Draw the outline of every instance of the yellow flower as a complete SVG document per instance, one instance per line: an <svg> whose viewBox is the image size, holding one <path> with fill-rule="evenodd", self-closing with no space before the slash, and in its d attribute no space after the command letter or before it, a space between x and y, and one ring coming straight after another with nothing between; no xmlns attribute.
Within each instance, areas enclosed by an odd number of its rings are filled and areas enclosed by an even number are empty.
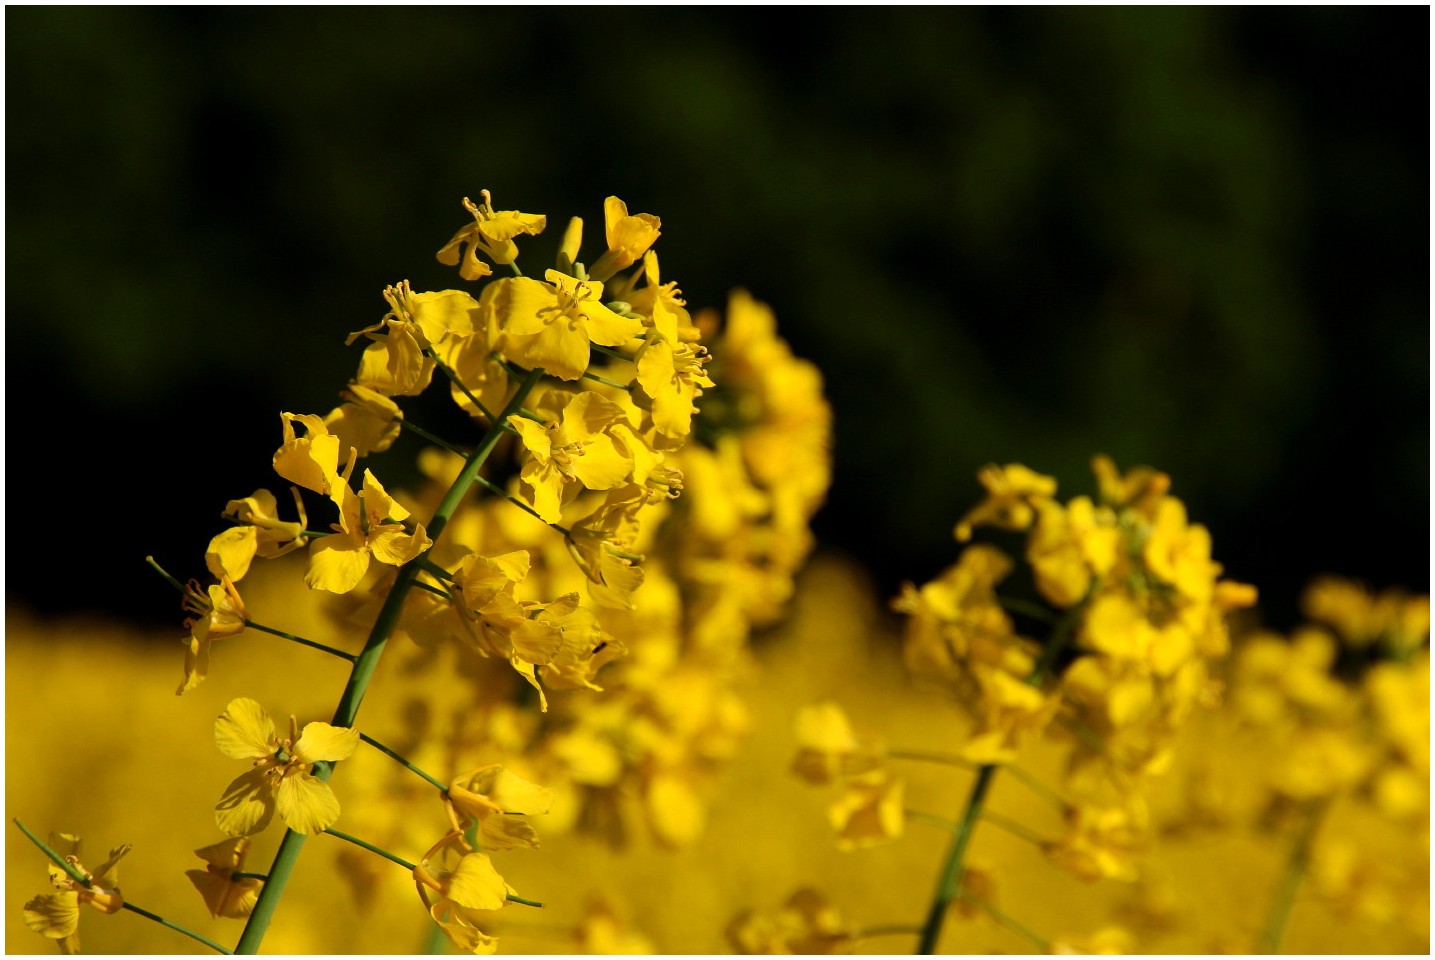
<svg viewBox="0 0 1435 960"><path fill-rule="evenodd" d="M222 577L219 584L210 585L206 593L201 592L198 582L191 580L185 589L184 608L193 615L184 624L189 629L183 679L175 694L180 695L199 686L207 675L211 645L213 641L237 635L244 630L248 619L247 610L235 586L228 577Z"/></svg>
<svg viewBox="0 0 1435 960"><path fill-rule="evenodd" d="M663 339L646 345L637 363L637 386L634 392L634 401L641 407L651 410L654 424L659 431L671 437L686 437L690 432L692 415L697 412L693 401L703 393L701 389L715 386L702 369L709 359L705 347Z"/></svg>
<svg viewBox="0 0 1435 960"><path fill-rule="evenodd" d="M232 759L252 761L252 769L231 782L216 808L216 823L223 832L234 837L251 835L265 829L276 810L289 828L304 834L320 833L338 819L340 805L330 786L312 774L314 762L336 762L352 756L359 742L359 731L317 721L306 724L301 737L296 718L290 717L289 737L280 740L273 721L259 703L247 697L232 700L215 723L215 738L220 751Z"/></svg>
<svg viewBox="0 0 1435 960"><path fill-rule="evenodd" d="M206 553L206 564L216 579L226 575L233 581L238 581L246 575L254 557L275 558L305 545L308 539L302 535L308 520L297 489L291 487L300 518L297 522L279 521L276 498L269 490L259 489L249 497L228 502L223 515L239 524L212 538Z"/></svg>
<svg viewBox="0 0 1435 960"><path fill-rule="evenodd" d="M904 781L883 769L863 776L849 779L846 784L846 791L829 809L829 821L838 834L837 843L839 849L847 850L876 845L902 836L904 829Z"/></svg>
<svg viewBox="0 0 1435 960"><path fill-rule="evenodd" d="M438 261L449 266L460 265L460 276L468 280L477 280L492 273L492 267L478 259L477 253L481 251L497 264L510 264L518 257L518 249L512 238L521 235L537 235L546 228L546 217L514 211L493 211L489 190L482 190L483 204L475 204L467 197L463 198L462 204L474 216L474 222L459 229L450 240L437 254Z"/></svg>
<svg viewBox="0 0 1435 960"><path fill-rule="evenodd" d="M370 471L365 469L362 492L355 493L346 482L341 482L331 496L340 509L340 522L331 526L335 533L315 540L310 547L310 564L304 580L312 588L343 594L353 589L367 572L371 556L382 563L400 566L412 560L433 545L420 522L411 534L403 523L410 513L390 496Z"/></svg>
<svg viewBox="0 0 1435 960"><path fill-rule="evenodd" d="M281 416L284 440L280 448L273 456L273 467L280 476L299 486L327 496L343 482L339 468L340 439L329 431L320 417L310 414L300 415L284 412ZM298 437L293 426L296 421L306 428L306 436Z"/></svg>
<svg viewBox="0 0 1435 960"><path fill-rule="evenodd" d="M781 910L772 915L747 911L734 919L727 929L727 937L736 952L742 954L833 954L854 952L855 932L823 895L809 887L794 892Z"/></svg>
<svg viewBox="0 0 1435 960"><path fill-rule="evenodd" d="M1130 508L1148 516L1153 512L1155 504L1164 498L1170 487L1171 481L1169 476L1150 467L1135 467L1123 477L1110 457L1100 453L1092 459L1091 466L1097 479L1102 503L1115 509Z"/></svg>
<svg viewBox="0 0 1435 960"><path fill-rule="evenodd" d="M642 320L617 314L602 303L603 284L595 280L579 280L549 269L545 275L546 283L528 278L507 278L493 282L484 290L481 300L484 309L494 317L505 335L503 350L512 359L531 368L543 367L548 373L565 380L578 380L589 366L590 342L610 346L623 346L644 333Z"/></svg>
<svg viewBox="0 0 1435 960"><path fill-rule="evenodd" d="M859 739L841 708L829 701L802 708L797 714L795 727L799 750L792 766L793 772L809 783L818 784L829 783L840 777L864 774L881 764L884 751L881 745Z"/></svg>
<svg viewBox="0 0 1435 960"><path fill-rule="evenodd" d="M1058 607L1072 607L1085 596L1094 578L1104 577L1115 565L1121 536L1113 513L1106 507L1096 508L1088 497L1076 497L1064 508L1052 500L1035 500L1037 519L1028 540L1027 557L1033 568L1038 588L1046 599Z"/></svg>
<svg viewBox="0 0 1435 960"><path fill-rule="evenodd" d="M518 416L510 416L507 421L518 432L529 455L520 476L530 491L530 503L545 522L556 523L560 520L564 493L570 482L575 480L589 490L607 490L622 485L632 473L632 459L620 452L607 427L623 419L624 413L619 405L590 391L583 391L571 397L555 420L543 424Z"/></svg>
<svg viewBox="0 0 1435 960"><path fill-rule="evenodd" d="M605 281L615 273L637 262L648 250L659 237L661 222L657 216L643 213L630 215L625 203L616 196L609 196L604 203L606 235L608 250L590 267L589 276L598 281Z"/></svg>
<svg viewBox="0 0 1435 960"><path fill-rule="evenodd" d="M418 893L431 917L457 947L475 954L491 954L496 951L497 938L484 933L478 926L482 919L477 912L502 909L509 892L508 886L492 865L487 855L473 850L460 832L454 831L444 837L429 850L415 867L413 873Z"/></svg>
<svg viewBox="0 0 1435 960"><path fill-rule="evenodd" d="M234 874L241 871L252 841L247 837L231 838L194 851L207 865L205 869L192 869L185 872L204 900L212 916L218 918L242 919L250 916L264 882L254 877L234 878Z"/></svg>
<svg viewBox="0 0 1435 960"><path fill-rule="evenodd" d="M575 933L577 944L583 952L599 955L644 955L656 953L655 948L646 936L632 928L624 919L610 900L600 894L589 897L583 917Z"/></svg>
<svg viewBox="0 0 1435 960"><path fill-rule="evenodd" d="M351 448L357 457L367 456L371 453L387 450L401 433L402 414L396 403L389 397L356 381L341 393L344 403L329 413L324 419L325 426L340 440L341 458L347 461Z"/></svg>
<svg viewBox="0 0 1435 960"><path fill-rule="evenodd" d="M588 516L570 525L569 547L575 561L589 579L588 592L592 600L599 605L619 609L633 610L632 595L645 580L644 570L635 564L632 544L638 533L637 513L647 502L646 491L633 483L610 491L602 503Z"/></svg>
<svg viewBox="0 0 1435 960"><path fill-rule="evenodd" d="M472 822L479 824L478 844L485 849L538 848L537 836L526 816L547 813L554 803L552 791L531 782L495 763L476 769L454 780L447 790L445 801L454 830L464 831Z"/></svg>
<svg viewBox="0 0 1435 960"><path fill-rule="evenodd" d="M126 844L111 850L106 861L92 874L80 863L81 841L78 836L52 832L48 839L49 847L92 883L88 886L77 882L58 865L51 863L48 867L50 883L61 892L35 896L24 905L23 916L25 924L33 931L57 942L62 954L79 953L78 925L80 904L88 904L105 914L114 914L123 908L124 900L118 887L117 862L132 849Z"/></svg>
<svg viewBox="0 0 1435 960"><path fill-rule="evenodd" d="M1146 845L1148 817L1139 797L1132 796L1127 806L1101 807L1082 805L1068 808L1067 833L1058 841L1049 842L1044 845L1047 853L1054 861L1083 880L1091 881L1102 878L1114 878L1127 881L1136 880L1138 859Z"/></svg>
<svg viewBox="0 0 1435 960"><path fill-rule="evenodd" d="M1033 501L1052 498L1058 486L1054 478L1038 474L1021 464L1011 464L1001 467L991 464L978 470L978 479L989 495L957 523L954 532L957 540L963 542L970 540L974 526L989 525L1008 530L1026 530L1034 520Z"/></svg>

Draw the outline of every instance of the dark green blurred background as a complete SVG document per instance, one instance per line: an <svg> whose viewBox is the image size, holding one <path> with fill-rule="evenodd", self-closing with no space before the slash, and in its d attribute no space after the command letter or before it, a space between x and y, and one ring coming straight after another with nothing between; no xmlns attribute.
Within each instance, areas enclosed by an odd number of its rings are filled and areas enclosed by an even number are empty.
<svg viewBox="0 0 1435 960"><path fill-rule="evenodd" d="M553 235L575 213L597 228L605 195L663 217L662 266L695 306L718 306L740 285L775 307L785 336L824 371L836 413L836 483L818 529L825 543L867 561L883 590L930 576L955 556L951 524L978 496L974 469L1015 459L1061 477L1066 495L1091 489L1086 463L1094 451L1167 469L1232 576L1260 584L1269 620L1287 626L1307 577L1328 570L1424 590L1429 585L1428 8L799 9L795 25L769 11L689 8L125 9L7 8L8 594L43 611L93 610L179 628L174 595L141 562L152 551L180 576L196 575L225 501L274 482L268 459L280 440L278 410L325 413L358 361L342 338L382 316L381 288L404 277L427 289L460 283L432 254L465 219L458 198L490 187L499 206L549 214ZM551 235L529 245L533 262L550 257Z"/></svg>

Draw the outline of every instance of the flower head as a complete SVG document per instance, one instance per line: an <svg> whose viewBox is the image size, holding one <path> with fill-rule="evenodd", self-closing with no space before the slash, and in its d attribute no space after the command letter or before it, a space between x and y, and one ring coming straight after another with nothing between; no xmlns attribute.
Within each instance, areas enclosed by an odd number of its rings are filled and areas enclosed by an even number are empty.
<svg viewBox="0 0 1435 960"><path fill-rule="evenodd" d="M77 881L65 870L53 863L49 865L49 880L60 892L38 895L24 904L23 921L32 930L57 942L62 954L79 953L78 925L80 904L88 904L106 914L114 914L123 908L124 901L117 884L117 863L132 848L127 844L112 849L106 861L92 874L80 863L81 841L77 836L60 833L50 833L49 847L60 855L72 868L87 879L88 883Z"/></svg>
<svg viewBox="0 0 1435 960"><path fill-rule="evenodd" d="M306 725L300 735L296 718L290 717L289 736L281 740L271 718L258 702L246 697L232 700L215 723L215 739L221 752L234 759L252 761L252 769L230 783L216 808L216 823L223 832L235 837L251 835L265 829L276 810L289 828L304 834L320 833L338 819L340 805L330 786L311 773L315 763L345 760L355 752L359 741L359 731L315 721Z"/></svg>
<svg viewBox="0 0 1435 960"><path fill-rule="evenodd" d="M196 855L207 862L206 869L190 869L185 873L203 898L212 916L242 919L249 916L256 902L263 882L255 877L234 878L234 874L242 870L251 841L247 836L228 839L195 851Z"/></svg>

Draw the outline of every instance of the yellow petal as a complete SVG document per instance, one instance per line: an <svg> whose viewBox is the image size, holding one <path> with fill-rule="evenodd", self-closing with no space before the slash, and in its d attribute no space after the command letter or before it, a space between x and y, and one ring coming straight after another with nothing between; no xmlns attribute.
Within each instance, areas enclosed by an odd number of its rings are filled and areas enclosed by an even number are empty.
<svg viewBox="0 0 1435 960"><path fill-rule="evenodd" d="M73 890L59 893L40 895L33 898L24 905L23 916L25 924L33 931L51 939L60 939L71 935L77 930L79 916L78 895Z"/></svg>
<svg viewBox="0 0 1435 960"><path fill-rule="evenodd" d="M530 368L542 367L550 374L565 380L578 380L588 367L590 338L583 324L572 324L562 319L545 325L531 335L510 335L507 340L507 352L511 358Z"/></svg>
<svg viewBox="0 0 1435 960"><path fill-rule="evenodd" d="M431 916L453 943L461 949L476 955L492 955L496 950L497 938L486 934L476 926L459 905L450 900L441 900L430 909Z"/></svg>
<svg viewBox="0 0 1435 960"><path fill-rule="evenodd" d="M186 875L199 892L213 917L223 917L242 920L250 915L257 900L262 882L254 878L246 878L236 881L231 880L224 876L207 870L192 869L186 871Z"/></svg>
<svg viewBox="0 0 1435 960"><path fill-rule="evenodd" d="M310 835L320 833L337 821L340 811L339 802L331 787L310 774L285 777L279 788L277 800L278 810L286 825L298 833Z"/></svg>
<svg viewBox="0 0 1435 960"><path fill-rule="evenodd" d="M213 866L229 871L238 871L252 842L247 838L230 838L196 850L195 854Z"/></svg>
<svg viewBox="0 0 1435 960"><path fill-rule="evenodd" d="M353 755L360 741L359 733L356 729L339 727L320 721L308 723L304 728L302 735L294 747L294 754L306 761L339 761L347 759Z"/></svg>
<svg viewBox="0 0 1435 960"><path fill-rule="evenodd" d="M448 897L460 906L478 910L494 910L502 907L507 897L507 885L492 865L488 855L481 853L472 853L464 855L449 880Z"/></svg>
<svg viewBox="0 0 1435 960"><path fill-rule="evenodd" d="M200 638L189 636L187 642L183 677L175 695L181 695L193 689L202 683L208 673L211 642L208 637Z"/></svg>
<svg viewBox="0 0 1435 960"><path fill-rule="evenodd" d="M672 846L686 846L696 841L702 834L705 824L704 804L685 780L671 774L657 774L650 783L646 799L649 823L660 840Z"/></svg>
<svg viewBox="0 0 1435 960"><path fill-rule="evenodd" d="M337 593L347 593L359 583L369 566L370 555L367 543L345 535L333 535L312 541L310 563L304 580L311 589L320 589Z"/></svg>
<svg viewBox="0 0 1435 960"><path fill-rule="evenodd" d="M409 562L429 548L433 541L427 536L422 524L417 524L414 533L410 533L401 526L386 524L370 537L369 544L373 557L383 563L400 566Z"/></svg>
<svg viewBox="0 0 1435 960"><path fill-rule="evenodd" d="M643 335L644 327L642 321L634 317L626 317L616 313L600 303L583 303L579 308L587 321L587 336L593 342L609 346L622 346Z"/></svg>
<svg viewBox="0 0 1435 960"><path fill-rule="evenodd" d="M220 830L231 836L245 836L260 832L269 824L274 812L274 800L271 790L271 782L262 768L253 768L230 783L215 810L216 823Z"/></svg>
<svg viewBox="0 0 1435 960"><path fill-rule="evenodd" d="M276 748L276 732L272 719L258 702L249 698L238 698L231 701L215 722L215 736L219 750L231 759L242 760L272 756Z"/></svg>
<svg viewBox="0 0 1435 960"><path fill-rule="evenodd" d="M232 527L215 536L211 541L206 552L206 566L217 579L227 575L232 582L242 579L248 571L258 545L258 531L256 527L247 525Z"/></svg>
<svg viewBox="0 0 1435 960"><path fill-rule="evenodd" d="M573 475L587 488L593 490L606 490L621 486L632 473L632 461L620 453L613 439L605 435L600 435L584 446L583 455L575 460L572 465Z"/></svg>
<svg viewBox="0 0 1435 960"><path fill-rule="evenodd" d="M549 286L530 278L507 278L495 281L485 292L484 304L493 314L500 329L512 335L525 336L535 334L544 328L548 317L556 315L558 308L556 294Z"/></svg>

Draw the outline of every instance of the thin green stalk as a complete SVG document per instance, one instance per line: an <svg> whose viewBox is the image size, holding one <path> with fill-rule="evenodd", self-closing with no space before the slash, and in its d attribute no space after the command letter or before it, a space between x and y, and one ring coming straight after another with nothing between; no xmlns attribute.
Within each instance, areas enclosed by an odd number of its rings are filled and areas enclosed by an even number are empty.
<svg viewBox="0 0 1435 960"><path fill-rule="evenodd" d="M987 913L993 920L1028 940L1044 953L1050 950L1050 942L1034 932L1028 927L997 908L987 900L978 896L970 894L963 894L961 898Z"/></svg>
<svg viewBox="0 0 1435 960"><path fill-rule="evenodd" d="M538 908L544 907L544 904L541 902L523 898L513 894L506 894L507 901Z"/></svg>
<svg viewBox="0 0 1435 960"><path fill-rule="evenodd" d="M538 519L543 519L534 508L528 504L506 492L503 488L480 476L476 478L475 482L490 492L504 499ZM545 522L551 528L561 533L566 537L571 537L570 529L559 524Z"/></svg>
<svg viewBox="0 0 1435 960"><path fill-rule="evenodd" d="M232 951L209 939L182 926L127 901L121 905L124 909L151 920L203 944L221 954L232 955Z"/></svg>
<svg viewBox="0 0 1435 960"><path fill-rule="evenodd" d="M440 588L422 581L414 581L413 587L424 590L433 594L447 601L453 601L453 596L446 591Z"/></svg>
<svg viewBox="0 0 1435 960"><path fill-rule="evenodd" d="M75 882L87 889L93 888L94 880L82 873L39 838L16 817L12 821L32 843L36 845L47 857L59 867ZM231 954L228 949L196 933L127 901L122 903L123 908L161 924L204 944L222 954Z"/></svg>
<svg viewBox="0 0 1435 960"><path fill-rule="evenodd" d="M957 824L944 818L922 811L910 809L904 809L903 813L906 818L914 822L919 822L951 832L957 830Z"/></svg>
<svg viewBox="0 0 1435 960"><path fill-rule="evenodd" d="M236 871L230 874L230 880L255 879L265 882L268 878L266 874L240 871Z"/></svg>
<svg viewBox="0 0 1435 960"><path fill-rule="evenodd" d="M160 566L152 556L146 556L145 561L149 565L182 594L184 594L186 589L184 585Z"/></svg>
<svg viewBox="0 0 1435 960"><path fill-rule="evenodd" d="M1049 624L1053 624L1058 620L1053 612L1040 604L1015 598L998 597L998 604L1005 609Z"/></svg>
<svg viewBox="0 0 1435 960"><path fill-rule="evenodd" d="M390 748L371 737L361 732L360 737L361 741L380 751L435 787L442 793L447 791L447 786Z"/></svg>
<svg viewBox="0 0 1435 960"><path fill-rule="evenodd" d="M466 459L469 454L449 442L403 418L393 418L413 433L451 453Z"/></svg>
<svg viewBox="0 0 1435 960"><path fill-rule="evenodd" d="M1324 809L1324 804L1315 804L1308 809L1292 846L1259 942L1260 952L1267 954L1278 954L1291 914L1298 891L1304 880L1309 863L1312 842L1319 825Z"/></svg>
<svg viewBox="0 0 1435 960"><path fill-rule="evenodd" d="M410 871L414 870L416 865L407 861L400 857L385 850L351 835L327 827L323 832L326 834L348 842L390 861Z"/></svg>
<svg viewBox="0 0 1435 960"><path fill-rule="evenodd" d="M1065 811L1068 805L1057 793L1037 779L1030 773L1024 769L1013 764L1009 764L1005 767L1009 773L1033 792L1047 800L1059 809Z"/></svg>
<svg viewBox="0 0 1435 960"><path fill-rule="evenodd" d="M401 612L405 600L421 569L425 569L431 548L400 568L396 579L376 619L363 650L356 660L331 722L337 727L352 727L367 688ZM436 544L444 528L503 434L500 424L521 405L543 374L542 367L528 371L497 421L488 430L443 498L428 527L428 535ZM306 836L291 830L286 830L269 872L270 879L263 887L235 951L242 954L257 953L301 852ZM329 780L333 767L316 765L315 774L320 780Z"/></svg>
<svg viewBox="0 0 1435 960"><path fill-rule="evenodd" d="M956 828L933 898L918 948L920 954L931 954L935 952L947 910L957 894L965 854L992 780L999 767L995 765L983 765L979 771L966 805L964 813Z"/></svg>
<svg viewBox="0 0 1435 960"><path fill-rule="evenodd" d="M244 623L246 627L270 634L290 641L322 651L353 664L358 660L356 656L321 643L304 638L260 624L250 620L245 620Z"/></svg>
<svg viewBox="0 0 1435 960"><path fill-rule="evenodd" d="M1017 837L1041 848L1046 842L1033 831L1019 823L995 812L988 810L982 812L982 819L987 821L1003 829Z"/></svg>
<svg viewBox="0 0 1435 960"><path fill-rule="evenodd" d="M428 573L445 582L451 582L455 579L454 574L449 571L440 565L427 559L426 553L416 561L424 572Z"/></svg>
<svg viewBox="0 0 1435 960"><path fill-rule="evenodd" d="M583 377L614 388L630 392L632 388L631 384L622 384L597 374L585 371L582 375Z"/></svg>
<svg viewBox="0 0 1435 960"><path fill-rule="evenodd" d="M634 358L615 349L595 343L590 343L590 349L595 352L620 360L628 362L633 362Z"/></svg>
<svg viewBox="0 0 1435 960"><path fill-rule="evenodd" d="M935 952L948 909L958 891L966 850L981 814L993 778L1001 766L984 764L979 770L943 865L930 907L918 952L925 955ZM1095 587L1094 579L1081 602L1072 607L1054 628L1039 660L1025 680L1030 686L1039 687L1070 640L1076 625Z"/></svg>
<svg viewBox="0 0 1435 960"><path fill-rule="evenodd" d="M852 939L857 940L888 936L921 934L922 930L921 926L906 924L890 924L857 929L852 934Z"/></svg>

